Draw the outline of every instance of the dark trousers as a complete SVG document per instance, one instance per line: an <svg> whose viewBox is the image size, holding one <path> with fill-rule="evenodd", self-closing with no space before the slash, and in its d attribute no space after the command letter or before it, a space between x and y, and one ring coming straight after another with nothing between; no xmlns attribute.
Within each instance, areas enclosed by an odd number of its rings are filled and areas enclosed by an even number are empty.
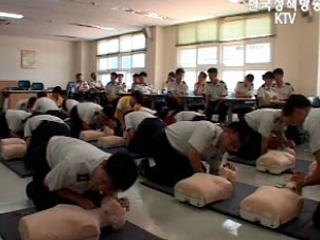
<svg viewBox="0 0 320 240"><path fill-rule="evenodd" d="M66 114L58 110L50 110L46 112L46 114L54 116L59 118L63 120L67 117Z"/></svg>
<svg viewBox="0 0 320 240"><path fill-rule="evenodd" d="M10 137L10 132L7 121L5 116L5 112L0 115L0 139L10 138L8 137Z"/></svg>
<svg viewBox="0 0 320 240"><path fill-rule="evenodd" d="M144 120L143 120L138 127L138 128L130 142L128 148L131 151L142 156L149 156L153 153L151 153L152 146L151 145L154 138L166 127L165 123L161 120L157 118L148 118Z"/></svg>
<svg viewBox="0 0 320 240"><path fill-rule="evenodd" d="M172 147L167 138L164 130L152 141L152 158L156 161L156 166L152 168L148 168L145 172L145 177L153 181L162 185L169 186L173 187L176 183L183 179L187 178L193 175L194 173L188 158L182 155Z"/></svg>
<svg viewBox="0 0 320 240"><path fill-rule="evenodd" d="M246 141L235 154L237 156L246 160L254 160L260 157L261 155L261 144L262 138L261 134L255 131L250 127L248 125L245 120L241 120L241 124L243 124L243 128L246 129L247 137Z"/></svg>
<svg viewBox="0 0 320 240"><path fill-rule="evenodd" d="M314 211L313 220L314 225L318 228L320 228L320 202L315 212Z"/></svg>
<svg viewBox="0 0 320 240"><path fill-rule="evenodd" d="M209 102L208 107L207 105L207 109L205 113L205 114L208 120L210 120L212 119L212 115L216 113L217 114L219 115L219 120L217 120L221 123L224 123L226 119L227 111L228 109L224 101L219 101L213 101Z"/></svg>
<svg viewBox="0 0 320 240"><path fill-rule="evenodd" d="M75 203L59 196L53 192L50 192L44 185L44 181L46 176L51 170L48 164L46 159L46 155L47 143L45 143L38 146L35 150L31 156L33 160L37 162L34 169L33 181L27 185L26 191L28 196L32 198L33 202L37 209L39 211L51 208L59 204L70 204L75 205ZM100 207L102 200L102 196L98 193L90 191L84 193L83 196L91 200L96 206L96 207Z"/></svg>
<svg viewBox="0 0 320 240"><path fill-rule="evenodd" d="M24 158L25 163L26 167L30 169L34 169L35 165L37 164L37 160L31 158L33 151L39 146L49 141L51 137L56 136L70 136L70 131L68 126L64 124L56 122L48 121L43 121L32 133L32 137L29 144L26 155Z"/></svg>
<svg viewBox="0 0 320 240"><path fill-rule="evenodd" d="M83 122L80 118L77 111L77 107L73 107L70 113L70 128L71 136L75 138L78 138L81 131L82 131L83 127Z"/></svg>

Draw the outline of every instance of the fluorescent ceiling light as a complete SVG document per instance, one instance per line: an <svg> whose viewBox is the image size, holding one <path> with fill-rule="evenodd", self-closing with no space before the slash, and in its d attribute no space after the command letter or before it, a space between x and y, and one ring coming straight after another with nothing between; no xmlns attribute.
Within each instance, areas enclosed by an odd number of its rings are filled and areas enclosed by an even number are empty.
<svg viewBox="0 0 320 240"><path fill-rule="evenodd" d="M107 27L98 26L96 25L92 25L93 28L95 28L103 30L111 31L112 30L117 30L115 28Z"/></svg>
<svg viewBox="0 0 320 240"><path fill-rule="evenodd" d="M131 8L118 6L114 6L116 7L112 7L111 10L122 11L126 12L127 13L135 14L140 15L151 18L163 20L168 20L169 18L165 16L163 16L159 14L151 12L146 12L138 10L135 10Z"/></svg>
<svg viewBox="0 0 320 240"><path fill-rule="evenodd" d="M20 19L24 18L24 16L19 14L9 13L4 12L0 12L0 17L9 18L16 19Z"/></svg>

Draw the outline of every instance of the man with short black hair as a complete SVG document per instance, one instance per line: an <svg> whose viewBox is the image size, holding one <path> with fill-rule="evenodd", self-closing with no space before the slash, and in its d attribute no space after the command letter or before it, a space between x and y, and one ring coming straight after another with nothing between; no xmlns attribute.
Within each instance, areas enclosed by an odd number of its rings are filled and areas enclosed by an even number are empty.
<svg viewBox="0 0 320 240"><path fill-rule="evenodd" d="M258 103L259 107L278 107L282 105L284 103L283 102L279 100L278 94L275 88L274 81L274 75L271 71L267 71L262 77L265 82L258 90L257 93Z"/></svg>
<svg viewBox="0 0 320 240"><path fill-rule="evenodd" d="M218 79L218 70L215 68L210 68L208 71L210 82L206 84L205 93L206 106L205 113L207 119L211 120L214 113L218 113L219 117L218 121L221 123L224 123L226 119L227 111L227 107L225 103L222 99L226 97L228 94L228 89L226 83L223 81Z"/></svg>
<svg viewBox="0 0 320 240"><path fill-rule="evenodd" d="M38 210L43 210L62 203L78 205L85 209L92 209L100 206L103 197L108 196L116 198L118 193L126 190L132 186L137 178L137 167L132 158L128 155L123 153L112 155L101 150L91 144L85 142L77 139L60 136L56 136L51 138L47 144L43 144L33 153L32 157L37 163L34 173L33 180L33 188L34 196L28 196L33 197L33 201ZM118 200L123 207L129 208L129 201L124 199Z"/></svg>
<svg viewBox="0 0 320 240"><path fill-rule="evenodd" d="M109 103L114 103L112 102L119 98L118 94L119 94L121 90L121 86L119 86L117 82L118 74L116 72L112 72L110 76L111 80L106 86L106 90L105 88L107 98L108 98Z"/></svg>
<svg viewBox="0 0 320 240"><path fill-rule="evenodd" d="M275 88L278 95L279 100L286 100L294 93L294 89L290 83L284 82L284 73L283 69L279 68L278 68L273 71L273 72L276 83Z"/></svg>
<svg viewBox="0 0 320 240"><path fill-rule="evenodd" d="M118 84L121 88L122 93L123 92L126 92L126 89L127 87L125 82L123 82L124 75L123 73L119 73L118 76Z"/></svg>
<svg viewBox="0 0 320 240"><path fill-rule="evenodd" d="M235 91L235 96L238 98L252 98L254 89L254 83L253 85L254 77L252 74L248 74L247 76L246 74L244 81L242 82L238 82Z"/></svg>

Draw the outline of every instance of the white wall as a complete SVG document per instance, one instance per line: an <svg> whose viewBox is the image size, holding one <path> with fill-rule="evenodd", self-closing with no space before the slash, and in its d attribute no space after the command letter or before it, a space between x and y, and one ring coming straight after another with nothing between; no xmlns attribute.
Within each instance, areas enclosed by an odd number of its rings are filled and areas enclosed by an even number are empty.
<svg viewBox="0 0 320 240"><path fill-rule="evenodd" d="M75 43L67 41L61 41L38 39L20 37L0 36L0 80L19 80L26 79L35 82L43 82L47 88L59 85L65 89L67 82L74 79L75 69ZM37 52L37 68L33 69L21 69L21 50L33 50Z"/></svg>

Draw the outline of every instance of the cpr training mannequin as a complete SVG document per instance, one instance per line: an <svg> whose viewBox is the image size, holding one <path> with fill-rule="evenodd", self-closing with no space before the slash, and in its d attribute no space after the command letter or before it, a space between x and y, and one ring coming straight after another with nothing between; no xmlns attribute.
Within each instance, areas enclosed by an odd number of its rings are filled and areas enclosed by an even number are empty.
<svg viewBox="0 0 320 240"><path fill-rule="evenodd" d="M92 141L97 140L101 137L111 136L114 135L114 131L108 127L105 127L104 131L87 130L81 131L79 137L81 140L88 141Z"/></svg>
<svg viewBox="0 0 320 240"><path fill-rule="evenodd" d="M286 171L294 168L295 166L296 159L294 150L290 148L286 148L284 151L274 150L270 150L259 158L258 159L256 163L256 169L263 172L269 172L275 174L280 174Z"/></svg>
<svg viewBox="0 0 320 240"><path fill-rule="evenodd" d="M296 184L293 182L288 182L284 188L279 188L271 186L265 186L258 188L255 192L244 199L240 204L240 216L244 219L254 222L260 222L261 225L271 228L277 228L284 224L285 224L294 219L300 213L303 206L303 202L299 194L300 190L296 188Z"/></svg>
<svg viewBox="0 0 320 240"><path fill-rule="evenodd" d="M101 208L90 210L85 210L80 207L71 205L59 205L53 208L27 216L22 218L19 223L19 231L22 240L83 240L87 239L98 240L101 233L101 228L111 226L113 230L118 230L122 228L126 221L126 210L114 199L106 198L103 203Z"/></svg>
<svg viewBox="0 0 320 240"><path fill-rule="evenodd" d="M3 159L5 160L9 160L13 159L20 158L24 157L26 153L27 146L25 141L21 139L17 138L9 138L7 139L2 139L1 142L1 154Z"/></svg>
<svg viewBox="0 0 320 240"><path fill-rule="evenodd" d="M183 202L187 202L192 205L199 207L202 207L208 204L227 199L231 196L234 188L233 184L236 179L236 172L226 167L220 169L218 176L202 173L197 173L192 176L177 183L174 188L175 198Z"/></svg>

